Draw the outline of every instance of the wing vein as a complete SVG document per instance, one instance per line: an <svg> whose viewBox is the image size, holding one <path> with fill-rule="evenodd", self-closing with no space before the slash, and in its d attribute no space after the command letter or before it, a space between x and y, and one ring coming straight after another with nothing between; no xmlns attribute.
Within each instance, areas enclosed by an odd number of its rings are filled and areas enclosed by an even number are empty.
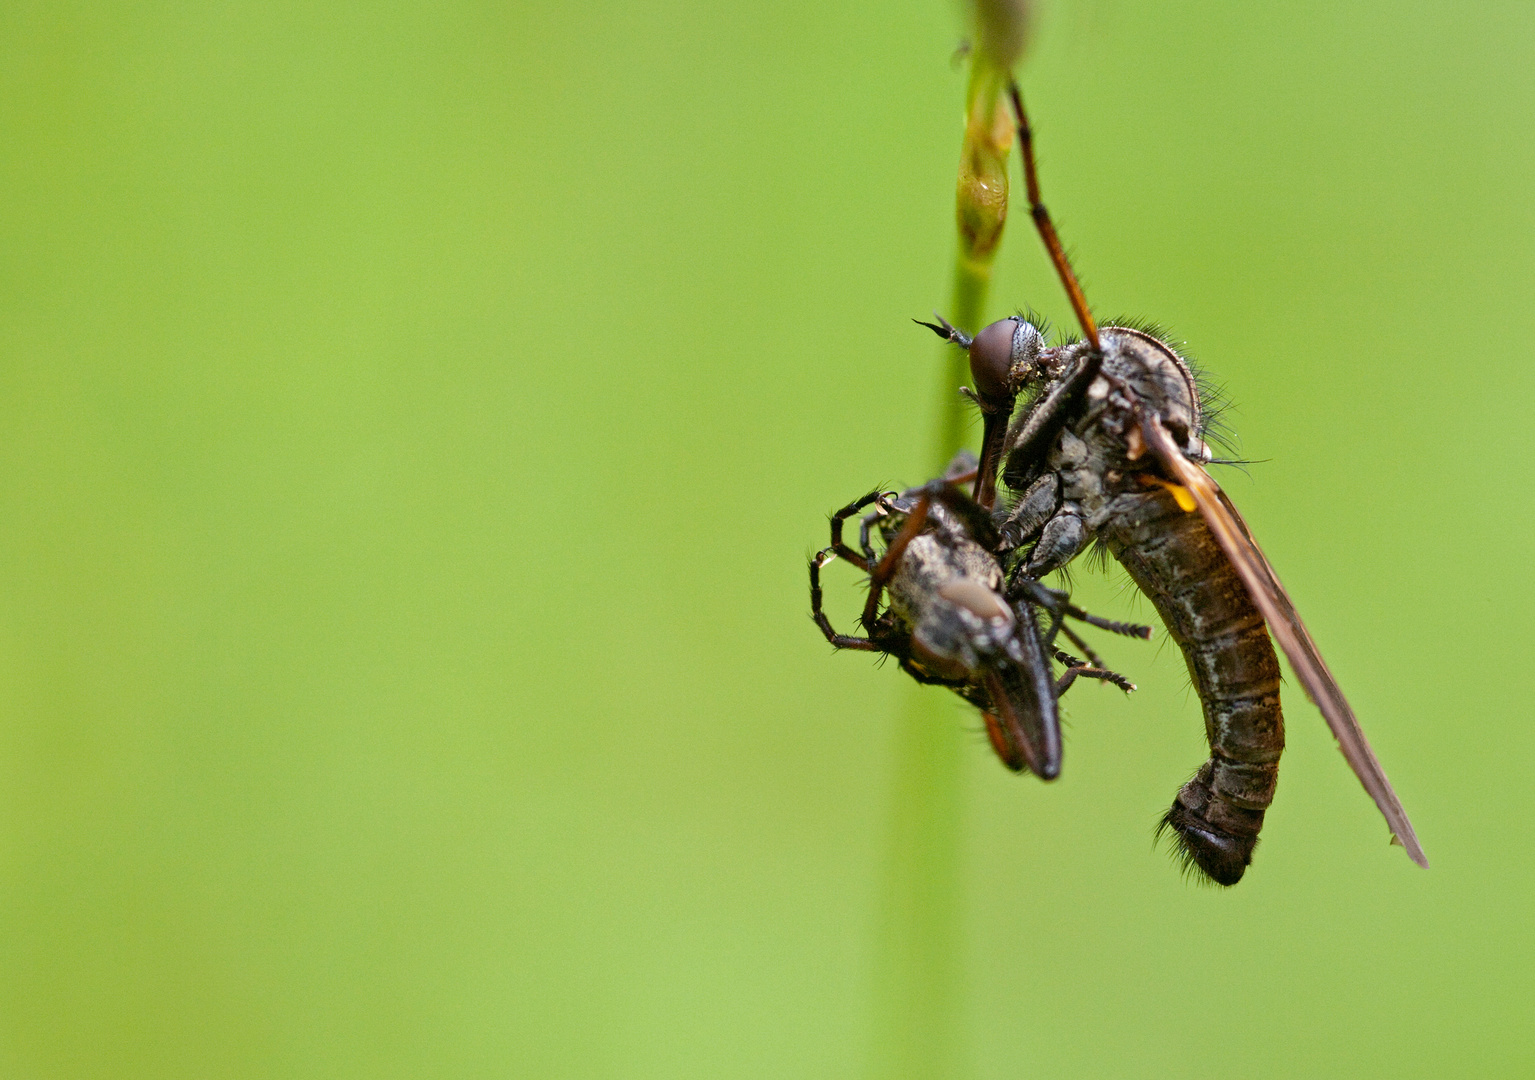
<svg viewBox="0 0 1535 1080"><path fill-rule="evenodd" d="M1237 572L1280 645L1307 694L1321 712L1349 764L1385 818L1392 832L1414 863L1426 869L1428 861L1404 809L1369 744L1355 716L1274 571L1229 499L1204 469L1186 459L1158 417L1143 414L1141 424L1147 443L1175 480L1191 492L1202 517Z"/></svg>

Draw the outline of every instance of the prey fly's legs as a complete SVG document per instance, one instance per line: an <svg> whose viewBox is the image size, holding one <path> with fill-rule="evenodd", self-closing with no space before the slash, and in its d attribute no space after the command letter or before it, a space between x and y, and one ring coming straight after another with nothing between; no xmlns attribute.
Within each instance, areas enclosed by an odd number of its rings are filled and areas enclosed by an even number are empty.
<svg viewBox="0 0 1535 1080"><path fill-rule="evenodd" d="M871 504L892 497L894 493L875 490L863 496L834 513L830 520L831 547L827 550L834 551L837 556L868 572L872 569L875 561L868 540L867 523L861 531L860 537L864 551L863 557L846 545L841 535L844 521Z"/></svg>
<svg viewBox="0 0 1535 1080"><path fill-rule="evenodd" d="M834 647L866 651L881 651L879 646L869 638L838 633L832 626L823 609L823 592L820 580L820 570L835 558L840 558L866 571L870 571L875 562L869 542L867 521L860 532L864 555L854 551L843 541L842 530L844 521L871 504L890 495L876 489L835 512L830 519L830 546L818 552L809 562L810 594L813 620L826 638ZM866 611L866 628L873 626L874 614Z"/></svg>
<svg viewBox="0 0 1535 1080"><path fill-rule="evenodd" d="M810 595L812 608L812 618L828 641L836 648L866 651L880 651L878 646L869 638L840 634L833 628L823 609L823 594L820 579L820 568L839 556L834 548L829 547L817 553L809 562Z"/></svg>

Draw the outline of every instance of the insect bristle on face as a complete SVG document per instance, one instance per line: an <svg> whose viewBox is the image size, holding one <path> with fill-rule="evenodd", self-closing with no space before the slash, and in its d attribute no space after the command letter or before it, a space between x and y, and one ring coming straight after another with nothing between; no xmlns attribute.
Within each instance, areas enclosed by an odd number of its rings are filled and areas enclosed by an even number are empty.
<svg viewBox="0 0 1535 1080"><path fill-rule="evenodd" d="M832 545L811 561L812 615L833 645L887 652L919 681L946 684L982 708L995 749L1007 764L1051 778L1060 768L1057 698L1077 672L1125 684L1103 668L1062 620L1085 615L1039 581L1096 544L1111 553L1150 601L1183 655L1203 709L1211 757L1180 790L1157 831L1170 831L1186 864L1219 885L1235 885L1249 865L1275 786L1284 736L1273 635L1399 844L1417 865L1428 866L1414 830L1351 710L1274 571L1229 499L1203 467L1211 462L1205 414L1193 370L1170 344L1145 328L1097 325L1041 199L1027 117L1016 84L1010 88L1031 215L1083 331L1083 340L1047 347L1041 329L1022 316L998 320L971 337L943 320L922 324L968 351L975 387L969 392L983 416L982 447L970 497L958 491L956 472L897 498L873 493L833 516ZM821 610L820 567L837 556L870 572L862 639L837 635ZM841 542L841 521L871 504L877 507L863 523L861 556ZM1058 630L1089 653L1085 663L1053 651ZM880 522L886 550L876 559L867 536ZM1069 665L1059 681L1051 679L1051 656ZM1143 630L1088 617L1094 624L1124 632ZM892 602L882 613L878 601L887 588ZM999 479L1007 498L995 507Z"/></svg>

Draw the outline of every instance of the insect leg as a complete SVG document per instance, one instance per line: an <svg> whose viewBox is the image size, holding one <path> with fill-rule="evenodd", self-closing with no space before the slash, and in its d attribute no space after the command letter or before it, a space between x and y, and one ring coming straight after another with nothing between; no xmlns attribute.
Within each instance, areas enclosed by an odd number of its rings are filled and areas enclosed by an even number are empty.
<svg viewBox="0 0 1535 1080"><path fill-rule="evenodd" d="M1080 677L1095 679L1111 683L1128 694L1136 689L1135 684L1122 675L1104 667L1100 663L1087 663L1057 649L1054 654L1056 658L1067 665L1067 669L1056 682L1056 692L1059 697Z"/></svg>
<svg viewBox="0 0 1535 1080"><path fill-rule="evenodd" d="M1064 629L1064 614L1058 611L1052 611L1049 628L1042 635L1042 639L1047 645L1052 647L1058 633Z"/></svg>
<svg viewBox="0 0 1535 1080"><path fill-rule="evenodd" d="M813 619L826 638L834 647L868 651L881 651L870 639L840 634L834 630L823 610L823 598L820 580L820 569L837 556L833 548L827 548L816 554L809 562L810 593Z"/></svg>
<svg viewBox="0 0 1535 1080"><path fill-rule="evenodd" d="M877 560L872 547L870 536L873 524L885 516L885 511L881 508L864 516L861 520L859 535L861 549L867 561L865 569L874 566Z"/></svg>
<svg viewBox="0 0 1535 1080"><path fill-rule="evenodd" d="M1134 689L1134 684L1110 671L1089 644L1066 625L1061 615L1053 616L1052 631L1046 638L1046 642L1053 642L1055 630L1063 633L1071 643L1082 651L1087 658L1085 662L1057 649L1053 650L1055 658L1069 667L1081 668L1078 673L1091 677L1108 677L1092 674L1099 671L1108 673L1109 679L1127 690ZM1069 679L1064 685L1058 685L1057 694L1071 684ZM1073 680L1077 675L1068 672Z"/></svg>
<svg viewBox="0 0 1535 1080"><path fill-rule="evenodd" d="M1060 506L1060 484L1058 475L1053 472L1048 472L1035 480L1025 491L1000 525L1000 531L1007 546L1016 547L1037 538L1046 522L1056 514Z"/></svg>
<svg viewBox="0 0 1535 1080"><path fill-rule="evenodd" d="M1011 82L1009 91L1017 122L1017 130L1030 212L1048 254L1061 280L1087 340L1096 352L1100 347L1097 326L1047 210L1042 202L1033 150L1033 136L1017 82Z"/></svg>
<svg viewBox="0 0 1535 1080"><path fill-rule="evenodd" d="M1152 628L1144 625L1119 622L1095 616L1070 603L1068 594L1049 588L1027 573L1021 564L1015 568L1006 585L1006 592L1010 599L1021 596L1046 609L1116 634L1146 639L1151 638ZM1075 636L1064 630L1076 642Z"/></svg>
<svg viewBox="0 0 1535 1080"><path fill-rule="evenodd" d="M1009 486L1018 487L1026 479L1031 468L1048 448L1058 431L1067 407L1079 401L1100 372L1104 358L1097 326L1041 196L1033 150L1033 134L1018 86L1014 81L1008 88L1017 123L1018 141L1031 217L1068 296L1090 349L1079 368L1030 411L1022 427L1007 433L1004 478Z"/></svg>
<svg viewBox="0 0 1535 1080"><path fill-rule="evenodd" d="M1060 629L1071 643L1082 651L1086 657L1090 666L1099 667L1104 667L1102 660L1090 647L1086 641L1065 625L1063 621L1060 625ZM1063 659L1063 654L1057 652L1057 658L1068 665L1081 662Z"/></svg>
<svg viewBox="0 0 1535 1080"><path fill-rule="evenodd" d="M842 530L844 521L888 493L884 493L877 490L863 496L834 513L830 520L831 548L839 557L867 571L871 569L874 560L871 553L867 560L845 544L842 538Z"/></svg>
<svg viewBox="0 0 1535 1080"><path fill-rule="evenodd" d="M1101 372L1102 354L1093 350L1069 376L1054 385L1040 401L1031 407L1020 424L1007 432L1004 449L1003 480L1011 487L1018 488L1023 485L1050 448L1074 405L1084 397L1088 389Z"/></svg>
<svg viewBox="0 0 1535 1080"><path fill-rule="evenodd" d="M925 493L910 512L905 523L889 545L878 563L869 568L870 578L868 594L862 618L862 622L866 629L873 626L878 614L879 602L884 588L894 574L895 569L910 543L926 525L930 504L930 498Z"/></svg>
<svg viewBox="0 0 1535 1080"><path fill-rule="evenodd" d="M1088 529L1081 517L1074 513L1062 512L1052 517L1044 526L1037 542L1027 561L1026 572L1033 578L1039 578L1064 566L1085 549L1090 540Z"/></svg>

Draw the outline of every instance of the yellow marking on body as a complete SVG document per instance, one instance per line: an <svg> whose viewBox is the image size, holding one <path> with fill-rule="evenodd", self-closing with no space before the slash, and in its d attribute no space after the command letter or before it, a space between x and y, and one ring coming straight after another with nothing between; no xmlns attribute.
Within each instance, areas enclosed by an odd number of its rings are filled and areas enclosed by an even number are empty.
<svg viewBox="0 0 1535 1080"><path fill-rule="evenodd" d="M1197 504L1191 491L1186 487L1162 479L1158 477L1146 475L1145 479L1155 483L1167 489L1173 496L1178 506L1185 512L1194 512L1197 508Z"/></svg>

